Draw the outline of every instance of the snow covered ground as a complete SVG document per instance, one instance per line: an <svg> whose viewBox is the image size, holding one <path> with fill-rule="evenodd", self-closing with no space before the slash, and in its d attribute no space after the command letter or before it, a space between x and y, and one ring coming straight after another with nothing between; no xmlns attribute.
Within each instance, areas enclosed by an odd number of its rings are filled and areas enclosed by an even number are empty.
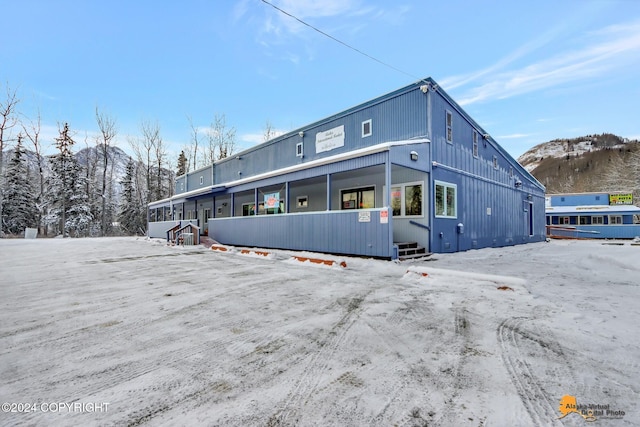
<svg viewBox="0 0 640 427"><path fill-rule="evenodd" d="M0 425L170 425L509 426L580 426L588 424L578 412L560 419L559 400L566 395L575 396L578 405L600 405L593 426L640 426L640 300L640 246L617 246L585 241L559 241L435 256L436 260L397 264L386 261L342 257L347 268L291 261L291 252L275 251L269 257L214 251L201 247L168 247L161 241L130 238L0 240Z"/></svg>

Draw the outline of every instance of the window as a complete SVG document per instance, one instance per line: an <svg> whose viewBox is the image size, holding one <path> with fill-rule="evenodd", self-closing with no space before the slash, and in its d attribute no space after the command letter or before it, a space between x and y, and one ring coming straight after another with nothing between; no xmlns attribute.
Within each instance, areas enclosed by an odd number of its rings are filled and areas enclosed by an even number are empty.
<svg viewBox="0 0 640 427"><path fill-rule="evenodd" d="M180 185L180 191L184 191L184 182L181 182Z"/></svg>
<svg viewBox="0 0 640 427"><path fill-rule="evenodd" d="M411 216L418 217L423 217L423 183L421 182L399 184L391 187L391 203L392 215L395 217L407 217Z"/></svg>
<svg viewBox="0 0 640 427"><path fill-rule="evenodd" d="M307 208L308 206L308 196L298 196L296 199L296 206L299 208Z"/></svg>
<svg viewBox="0 0 640 427"><path fill-rule="evenodd" d="M280 191L269 193L262 193L263 198L263 202L259 202L258 207L258 215L271 214L279 214L284 213L284 200L285 199L281 198Z"/></svg>
<svg viewBox="0 0 640 427"><path fill-rule="evenodd" d="M304 143L300 142L296 144L296 156L299 157L303 157L303 144Z"/></svg>
<svg viewBox="0 0 640 427"><path fill-rule="evenodd" d="M212 209L208 208L204 210L204 217L203 221L205 224L208 223L208 220L211 216L211 210Z"/></svg>
<svg viewBox="0 0 640 427"><path fill-rule="evenodd" d="M453 184L436 181L435 184L435 207L436 211L435 213L436 217L455 218L457 217L457 205L456 201L457 191L457 186Z"/></svg>
<svg viewBox="0 0 640 427"><path fill-rule="evenodd" d="M587 225L591 224L591 217L585 216L580 216L579 219L579 224L582 225Z"/></svg>
<svg viewBox="0 0 640 427"><path fill-rule="evenodd" d="M391 207L393 216L402 216L402 187L397 186L391 188Z"/></svg>
<svg viewBox="0 0 640 427"><path fill-rule="evenodd" d="M423 192L421 183L416 185L409 185L405 186L405 216L422 216L422 196Z"/></svg>
<svg viewBox="0 0 640 427"><path fill-rule="evenodd" d="M477 158L478 156L478 135L477 131L474 130L473 133L473 156Z"/></svg>
<svg viewBox="0 0 640 427"><path fill-rule="evenodd" d="M591 220L592 224L597 224L601 225L604 224L603 217L604 216L594 216L590 218L592 219Z"/></svg>
<svg viewBox="0 0 640 427"><path fill-rule="evenodd" d="M246 203L242 205L242 216L251 216L255 215L255 203Z"/></svg>
<svg viewBox="0 0 640 427"><path fill-rule="evenodd" d="M493 167L496 169L498 169L498 161L497 156L494 155L493 158Z"/></svg>
<svg viewBox="0 0 640 427"><path fill-rule="evenodd" d="M372 135L372 120L370 119L366 121L363 121L362 124L362 138L367 137Z"/></svg>
<svg viewBox="0 0 640 427"><path fill-rule="evenodd" d="M447 142L449 143L453 143L452 126L452 115L451 111L447 110L446 111L446 134Z"/></svg>
<svg viewBox="0 0 640 427"><path fill-rule="evenodd" d="M366 187L364 188L350 189L341 191L342 209L366 209L375 207L375 187Z"/></svg>
<svg viewBox="0 0 640 427"><path fill-rule="evenodd" d="M510 167L509 172L510 179L511 178L513 178L514 174L514 172L513 167Z"/></svg>
<svg viewBox="0 0 640 427"><path fill-rule="evenodd" d="M610 215L609 218L609 224L612 225L619 224L623 224L622 216L618 215Z"/></svg>
<svg viewBox="0 0 640 427"><path fill-rule="evenodd" d="M570 218L568 217L560 217L559 220L559 224L562 225L566 225L570 224Z"/></svg>
<svg viewBox="0 0 640 427"><path fill-rule="evenodd" d="M202 185L204 181L204 180L203 176L200 176L200 185Z"/></svg>

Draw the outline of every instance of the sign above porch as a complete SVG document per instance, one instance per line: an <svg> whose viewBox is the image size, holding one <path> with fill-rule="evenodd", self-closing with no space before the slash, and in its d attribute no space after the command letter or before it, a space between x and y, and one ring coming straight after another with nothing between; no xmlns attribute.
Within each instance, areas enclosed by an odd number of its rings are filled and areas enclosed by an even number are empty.
<svg viewBox="0 0 640 427"><path fill-rule="evenodd" d="M316 135L316 153L319 153L329 151L344 146L344 125L342 125L323 132L318 132Z"/></svg>

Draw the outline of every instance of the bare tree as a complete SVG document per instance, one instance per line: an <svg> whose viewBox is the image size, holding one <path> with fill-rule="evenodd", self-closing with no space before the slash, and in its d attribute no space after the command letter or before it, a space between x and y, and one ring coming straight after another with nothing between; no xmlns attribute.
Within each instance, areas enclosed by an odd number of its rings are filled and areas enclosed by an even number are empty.
<svg viewBox="0 0 640 427"><path fill-rule="evenodd" d="M263 134L263 142L267 142L268 141L276 136L276 132L272 124L268 119L265 124L265 126Z"/></svg>
<svg viewBox="0 0 640 427"><path fill-rule="evenodd" d="M109 149L111 144L117 133L116 124L115 119L105 113L101 113L96 106L96 118L99 129L100 135L97 141L97 147L100 153L102 162L102 188L101 195L102 199L101 204L101 235L104 236L107 232L107 224L112 221L107 221L108 212L107 205L108 193L111 194L107 190L107 173L109 161Z"/></svg>
<svg viewBox="0 0 640 427"><path fill-rule="evenodd" d="M3 225L1 220L2 216L3 196L3 190L1 181L3 176L3 152L10 140L9 137L9 132L17 123L16 107L19 102L15 90L12 92L7 83L6 90L6 97L4 100L0 100L0 238L3 234Z"/></svg>
<svg viewBox="0 0 640 427"><path fill-rule="evenodd" d="M185 170L187 173L191 170L194 170L198 168L197 158L199 149L200 142L200 138L199 129L195 126L191 117L189 115L188 119L191 130L191 137L190 144L185 154L186 157Z"/></svg>
<svg viewBox="0 0 640 427"><path fill-rule="evenodd" d="M161 199L172 193L170 188L165 189L165 182L167 154L165 145L160 134L160 127L157 122L153 123L146 121L142 121L140 129L142 134L141 138L129 141L140 163L144 164L146 168L145 172L146 190L145 198L147 204L154 199ZM167 187L170 187L170 179L168 179Z"/></svg>
<svg viewBox="0 0 640 427"><path fill-rule="evenodd" d="M227 128L225 115L216 114L210 130L208 133L208 146L205 155L205 164L210 164L217 160L219 160L227 157L234 153L236 145L236 131L234 127Z"/></svg>
<svg viewBox="0 0 640 427"><path fill-rule="evenodd" d="M147 208L147 204L150 200L149 194L150 178L151 174L150 163L151 151L144 146L141 138L131 137L127 139L136 157L136 161L134 165L133 178L132 178L134 190L135 190L132 198L137 204L142 215L146 218ZM146 219L141 222L146 224Z"/></svg>
<svg viewBox="0 0 640 427"><path fill-rule="evenodd" d="M169 195L170 191L170 185L167 181L167 191L165 191L164 184L165 167L167 154L166 148L160 134L160 129L158 124L156 122L156 128L154 132L156 136L154 147L156 173L156 199L161 199Z"/></svg>
<svg viewBox="0 0 640 427"><path fill-rule="evenodd" d="M151 159L153 147L152 143L147 137L142 137L138 138L130 138L128 141L139 163L140 164L144 165L143 175L144 185L140 185L137 181L138 187L145 190L141 196L143 196L142 203L146 205L151 201L151 189L152 185L151 178ZM141 131L143 135L147 133L147 122L141 122Z"/></svg>
<svg viewBox="0 0 640 427"><path fill-rule="evenodd" d="M45 189L46 179L44 173L44 156L42 151L42 147L40 139L41 127L41 116L38 110L36 121L31 121L28 126L22 123L23 130L28 139L31 143L32 148L35 154L36 165L38 170L38 180L37 193L35 198L37 207L37 226L41 234L47 234L42 224L42 218L45 212Z"/></svg>
<svg viewBox="0 0 640 427"><path fill-rule="evenodd" d="M96 221L100 216L100 211L102 200L97 200L98 196L97 188L99 187L97 181L97 175L99 154L97 149L95 150L91 150L89 144L89 135L85 132L84 140L85 148L84 152L86 156L85 161L86 166L84 170L85 176L85 188L84 188L92 216ZM91 225L95 228L95 223Z"/></svg>

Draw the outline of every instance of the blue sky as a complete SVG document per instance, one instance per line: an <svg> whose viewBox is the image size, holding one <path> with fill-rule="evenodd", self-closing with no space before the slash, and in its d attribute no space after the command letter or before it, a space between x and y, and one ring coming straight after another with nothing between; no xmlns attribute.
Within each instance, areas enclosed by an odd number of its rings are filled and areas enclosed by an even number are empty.
<svg viewBox="0 0 640 427"><path fill-rule="evenodd" d="M308 28L259 0L159 1L24 0L6 2L1 6L0 85L4 97L6 85L18 91L20 113L32 120L40 110L43 136L48 144L57 134L58 124L68 122L81 146L96 133L95 107L117 120L117 145L130 152L126 139L138 134L142 120L157 122L174 159L190 138L189 116L195 125L206 130L216 114L225 114L227 125L236 129L238 146L244 149L261 142L267 120L277 131L291 131L430 75L486 130L515 157L539 143L556 138L610 132L629 138L640 138L640 0L445 1L417 0L380 1L364 0L271 0L275 5L391 67L380 64Z"/></svg>

